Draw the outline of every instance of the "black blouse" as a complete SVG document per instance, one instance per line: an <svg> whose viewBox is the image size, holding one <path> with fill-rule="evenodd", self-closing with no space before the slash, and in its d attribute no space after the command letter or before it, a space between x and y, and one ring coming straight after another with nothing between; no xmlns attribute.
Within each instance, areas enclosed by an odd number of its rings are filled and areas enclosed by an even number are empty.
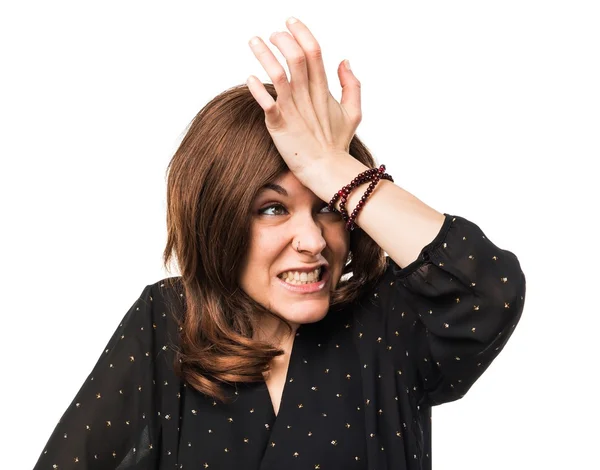
<svg viewBox="0 0 600 470"><path fill-rule="evenodd" d="M472 221L446 214L444 224L435 239L421 251L419 258L402 270L388 257L386 270L375 289L350 308L330 313L321 321L300 326L295 337L279 412L276 417L266 384L232 384L227 390L235 398L230 404L220 404L183 383L173 372L173 346L177 346L178 328L169 311L181 303L182 294L163 280L147 286L126 314L91 373L55 429L34 470L176 469L321 470L344 469L431 469L431 406L462 398L507 343L522 313L525 294L525 278L515 255L494 245Z"/></svg>

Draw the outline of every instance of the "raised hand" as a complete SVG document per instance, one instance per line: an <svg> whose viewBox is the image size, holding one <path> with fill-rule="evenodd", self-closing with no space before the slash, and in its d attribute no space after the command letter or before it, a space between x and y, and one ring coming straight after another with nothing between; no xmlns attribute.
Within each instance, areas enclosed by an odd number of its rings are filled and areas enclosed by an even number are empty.
<svg viewBox="0 0 600 470"><path fill-rule="evenodd" d="M329 90L322 57L321 47L308 28L299 20L290 17L286 23L290 32L276 32L271 35L270 40L281 52L285 58L290 72L289 82L284 68L266 44L258 37L251 38L249 45L270 78L277 93L277 100L273 99L258 78L250 76L247 82L250 92L265 112L265 124L279 152L292 172L304 185L311 187L305 176L309 167L335 154L348 152L350 143L362 118L361 105L360 83L346 65L347 61L342 61L338 67L338 75L342 90L341 103L335 100Z"/></svg>

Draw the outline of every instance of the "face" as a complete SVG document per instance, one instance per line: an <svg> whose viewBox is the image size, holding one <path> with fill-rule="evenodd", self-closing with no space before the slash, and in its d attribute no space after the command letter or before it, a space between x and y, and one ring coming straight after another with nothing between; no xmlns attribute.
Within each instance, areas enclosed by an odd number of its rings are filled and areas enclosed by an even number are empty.
<svg viewBox="0 0 600 470"><path fill-rule="evenodd" d="M259 193L252 206L251 243L240 277L240 287L257 302L294 325L317 322L326 315L329 307L330 295L339 281L348 255L350 238L340 214L327 211L327 204L299 182L292 172L287 172ZM299 241L300 252L295 251ZM315 280L315 267L317 276Z"/></svg>

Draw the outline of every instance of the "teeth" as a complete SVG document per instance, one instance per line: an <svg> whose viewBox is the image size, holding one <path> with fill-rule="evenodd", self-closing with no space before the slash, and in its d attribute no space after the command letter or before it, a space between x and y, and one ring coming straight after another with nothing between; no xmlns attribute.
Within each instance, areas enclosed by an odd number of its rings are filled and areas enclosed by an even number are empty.
<svg viewBox="0 0 600 470"><path fill-rule="evenodd" d="M292 271L285 272L279 275L280 278L291 284L297 285L300 284L305 284L318 281L320 279L320 275L322 271L322 267L320 267L310 272L290 272Z"/></svg>

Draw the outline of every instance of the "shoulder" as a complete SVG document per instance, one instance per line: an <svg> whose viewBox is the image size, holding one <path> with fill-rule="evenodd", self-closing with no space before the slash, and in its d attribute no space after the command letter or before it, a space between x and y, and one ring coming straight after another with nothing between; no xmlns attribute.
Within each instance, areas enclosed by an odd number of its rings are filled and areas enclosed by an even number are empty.
<svg viewBox="0 0 600 470"><path fill-rule="evenodd" d="M179 303L183 302L184 296L184 289L181 276L175 276L173 277L167 277L146 286L149 295L152 296L153 301L157 300L160 302L170 303L174 302Z"/></svg>
<svg viewBox="0 0 600 470"><path fill-rule="evenodd" d="M136 338L146 337L156 343L176 342L179 323L183 315L185 302L183 294L184 290L181 281L181 276L162 279L146 285L137 299L130 308L119 327L126 330L130 334L134 332Z"/></svg>

